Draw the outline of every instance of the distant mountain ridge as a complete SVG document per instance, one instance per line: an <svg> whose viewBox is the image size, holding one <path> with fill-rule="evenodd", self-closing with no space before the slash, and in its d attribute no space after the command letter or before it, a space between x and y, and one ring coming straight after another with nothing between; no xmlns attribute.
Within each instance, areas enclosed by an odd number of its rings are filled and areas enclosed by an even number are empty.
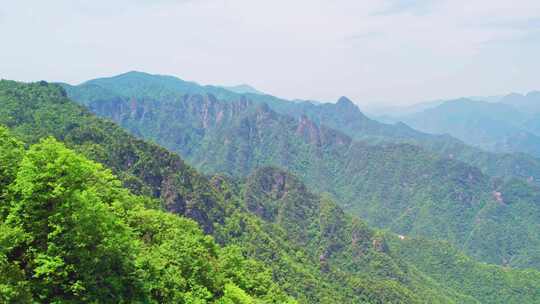
<svg viewBox="0 0 540 304"><path fill-rule="evenodd" d="M253 94L258 94L262 95L266 94L262 92L249 85L245 84L239 84L241 85L231 86L224 86L222 87L230 91L240 94L244 94L248 93Z"/></svg>
<svg viewBox="0 0 540 304"><path fill-rule="evenodd" d="M500 100L501 103L509 104L515 107L521 111L537 114L536 113L540 112L540 91L532 91L526 94L514 93L507 95Z"/></svg>
<svg viewBox="0 0 540 304"><path fill-rule="evenodd" d="M396 118L421 131L434 134L449 134L461 140L470 145L479 147L485 150L496 152L511 153L517 152L526 153L535 157L540 157L540 125L534 107L540 104L540 97L535 104L536 93L532 92L526 95L511 94L502 98L500 102L490 102L478 101L465 98L447 101L437 106L412 114Z"/></svg>

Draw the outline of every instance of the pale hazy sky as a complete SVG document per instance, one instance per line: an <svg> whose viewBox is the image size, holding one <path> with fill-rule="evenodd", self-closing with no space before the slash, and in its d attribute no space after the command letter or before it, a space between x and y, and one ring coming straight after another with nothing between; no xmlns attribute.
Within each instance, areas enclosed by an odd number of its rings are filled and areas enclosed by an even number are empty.
<svg viewBox="0 0 540 304"><path fill-rule="evenodd" d="M342 95L348 96L359 104L388 102L401 103L471 95L491 95L540 89L540 0L499 1L495 0L434 0L375 1L367 0L276 0L268 1L246 0L36 0L3 1L0 7L0 78L28 81L45 80L78 83L88 79L136 70L159 74L169 74L204 84L231 84L248 83L261 90L281 97L324 100L333 100Z"/></svg>

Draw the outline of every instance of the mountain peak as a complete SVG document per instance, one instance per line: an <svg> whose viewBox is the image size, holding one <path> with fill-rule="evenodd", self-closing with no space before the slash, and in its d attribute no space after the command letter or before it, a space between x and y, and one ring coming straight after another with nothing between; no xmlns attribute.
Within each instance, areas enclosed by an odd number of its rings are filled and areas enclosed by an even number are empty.
<svg viewBox="0 0 540 304"><path fill-rule="evenodd" d="M117 75L119 76L124 75L150 75L152 74L140 71L135 70L132 70L127 72Z"/></svg>
<svg viewBox="0 0 540 304"><path fill-rule="evenodd" d="M355 105L350 99L345 96L343 96L339 98L337 102L338 105L351 105L355 106Z"/></svg>
<svg viewBox="0 0 540 304"><path fill-rule="evenodd" d="M159 75L154 75L149 73L138 71L133 70L127 72L116 75L109 77L105 77L108 78L117 79L136 78L142 78L142 79L146 78L150 78L158 76Z"/></svg>
<svg viewBox="0 0 540 304"><path fill-rule="evenodd" d="M264 93L251 86L247 84L239 84L241 85L229 86L222 87L230 91L240 94L244 94L248 93L255 94L263 95Z"/></svg>

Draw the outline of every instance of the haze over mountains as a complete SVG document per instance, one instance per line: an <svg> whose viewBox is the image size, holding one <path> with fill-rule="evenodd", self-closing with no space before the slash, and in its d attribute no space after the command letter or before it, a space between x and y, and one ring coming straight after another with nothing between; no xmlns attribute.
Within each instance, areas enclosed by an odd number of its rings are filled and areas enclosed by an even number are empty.
<svg viewBox="0 0 540 304"><path fill-rule="evenodd" d="M123 0L51 1L2 1L0 13L0 304L148 303L223 304L540 304L540 90L536 76L540 67L540 0L497 1L329 0L265 1L235 0L173 1Z"/></svg>
<svg viewBox="0 0 540 304"><path fill-rule="evenodd" d="M449 134L461 140L470 145L479 147L485 150L496 152L520 152L529 154L536 157L540 156L540 139L538 129L540 106L540 92L533 91L524 95L514 93L501 97L495 102L480 101L467 98L446 101L413 111L383 118L387 121L402 121L419 130L434 134Z"/></svg>

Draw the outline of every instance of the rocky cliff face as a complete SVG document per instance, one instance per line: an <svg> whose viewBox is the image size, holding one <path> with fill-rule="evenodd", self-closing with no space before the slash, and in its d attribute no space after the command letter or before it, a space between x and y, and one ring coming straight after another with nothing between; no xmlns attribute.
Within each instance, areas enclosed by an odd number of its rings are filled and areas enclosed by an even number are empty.
<svg viewBox="0 0 540 304"><path fill-rule="evenodd" d="M315 195L309 191L303 183L294 176L282 170L270 167L266 167L257 170L247 178L244 200L248 210L267 221L275 223L284 228L289 238L300 244L317 250L321 264L326 267L328 262L338 258L346 252L353 252L356 257L362 256L370 250L388 253L387 246L383 238L374 238L374 233L362 222L356 218L347 217L343 210L328 197Z"/></svg>

